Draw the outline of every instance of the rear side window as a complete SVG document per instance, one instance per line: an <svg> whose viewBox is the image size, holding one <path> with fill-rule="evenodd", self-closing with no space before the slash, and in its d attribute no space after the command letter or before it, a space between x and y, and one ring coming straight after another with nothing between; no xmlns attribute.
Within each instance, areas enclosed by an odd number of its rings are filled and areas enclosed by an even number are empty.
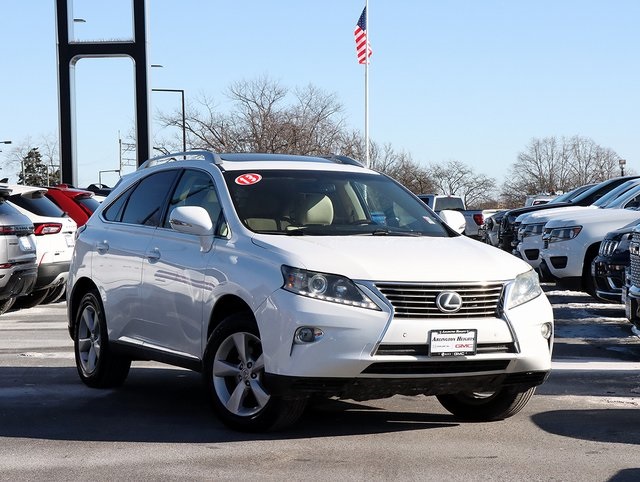
<svg viewBox="0 0 640 482"><path fill-rule="evenodd" d="M178 170L169 170L153 174L145 178L129 191L120 197L105 210L104 216L107 220L112 221L151 226L159 226L166 199L172 187Z"/></svg>
<svg viewBox="0 0 640 482"><path fill-rule="evenodd" d="M18 211L12 206L4 201L4 199L0 199L0 215L11 215L22 214Z"/></svg>
<svg viewBox="0 0 640 482"><path fill-rule="evenodd" d="M15 204L29 211L34 214L41 216L54 217L62 217L66 214L61 209L41 192L38 192L26 195L21 195L17 194L10 197L9 200Z"/></svg>

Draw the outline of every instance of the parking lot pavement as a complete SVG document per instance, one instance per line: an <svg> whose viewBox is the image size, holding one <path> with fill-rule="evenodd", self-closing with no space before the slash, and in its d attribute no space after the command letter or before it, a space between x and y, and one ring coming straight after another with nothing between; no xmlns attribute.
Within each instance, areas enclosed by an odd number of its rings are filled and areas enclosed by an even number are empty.
<svg viewBox="0 0 640 482"><path fill-rule="evenodd" d="M554 368L576 369L609 369L640 370L640 337L633 331L633 327L624 316L624 305L600 302L583 293L562 291L547 287L547 295L553 306L555 322Z"/></svg>
<svg viewBox="0 0 640 482"><path fill-rule="evenodd" d="M344 480L564 480L638 480L640 470L632 454L640 442L640 371L636 368L640 358L640 339L632 335L619 306L593 303L581 295L550 293L558 321L554 370L522 412L511 419L494 423L461 423L445 411L434 397L400 396L365 402L333 401L313 406L295 427L277 434L243 434L226 429L213 415L199 374L151 362L135 362L126 384L118 390L92 390L81 384L74 365L72 342L66 330L66 307L64 302L0 315L0 480L220 480L245 480L258 477L262 480L325 480L329 477Z"/></svg>

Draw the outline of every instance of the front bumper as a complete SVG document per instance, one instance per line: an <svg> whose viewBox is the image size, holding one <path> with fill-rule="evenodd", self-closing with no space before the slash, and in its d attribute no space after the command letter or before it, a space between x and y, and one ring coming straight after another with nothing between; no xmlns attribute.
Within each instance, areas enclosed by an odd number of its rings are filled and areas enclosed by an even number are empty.
<svg viewBox="0 0 640 482"><path fill-rule="evenodd" d="M349 398L378 398L400 393L451 393L469 390L487 390L520 380L524 385L533 386L543 382L551 367L551 355L553 340L544 338L541 333L542 324L553 324L553 316L550 304L544 295L509 311L501 318L394 318L392 307L378 311L355 308L307 298L279 290L255 313L260 330L268 384L278 393L285 394L297 391L338 395ZM428 338L430 330L477 329L477 353L473 355L443 357L429 356ZM318 341L302 344L293 343L293 333L300 326L319 328L324 334Z"/></svg>
<svg viewBox="0 0 640 482"><path fill-rule="evenodd" d="M265 374L265 383L270 393L280 396L296 398L302 396L309 396L336 397L360 401L390 397L396 395L404 395L411 396L421 394L429 396L462 392L486 392L495 391L506 386L516 386L523 390L542 384L548 377L550 371L531 371L519 373L491 375L459 376L436 376L428 378L350 378L308 378L281 376L269 374Z"/></svg>
<svg viewBox="0 0 640 482"><path fill-rule="evenodd" d="M633 286L623 288L622 298L625 305L625 313L628 320L635 326L640 329L640 287Z"/></svg>
<svg viewBox="0 0 640 482"><path fill-rule="evenodd" d="M622 299L622 290L625 280L625 268L629 265L628 252L625 260L618 256L608 256L610 257L598 256L593 262L591 268L596 290L597 297L602 300L620 303Z"/></svg>
<svg viewBox="0 0 640 482"><path fill-rule="evenodd" d="M524 238L517 246L520 257L535 269L538 269L541 261L540 256L540 249L542 245L542 236L529 236Z"/></svg>

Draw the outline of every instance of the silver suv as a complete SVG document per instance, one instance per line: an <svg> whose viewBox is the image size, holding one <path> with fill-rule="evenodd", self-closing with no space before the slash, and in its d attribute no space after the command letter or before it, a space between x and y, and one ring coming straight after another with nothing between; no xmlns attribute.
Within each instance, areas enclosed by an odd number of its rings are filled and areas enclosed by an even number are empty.
<svg viewBox="0 0 640 482"><path fill-rule="evenodd" d="M5 200L11 195L11 189L6 186L0 186L0 314L5 312L11 307L18 296L26 295L31 292L37 278L36 253L36 248L33 224L29 218L21 213Z"/></svg>
<svg viewBox="0 0 640 482"><path fill-rule="evenodd" d="M258 154L218 154L194 151L151 160L120 182L78 233L67 286L69 332L73 338L77 370L82 381L92 387L112 387L124 383L132 360L154 360L202 371L216 415L225 423L240 430L273 430L296 421L309 398L328 397L363 400L397 395L435 395L445 408L464 420L494 420L509 417L521 410L550 372L554 314L529 264L495 248L460 235L401 184L350 159Z"/></svg>

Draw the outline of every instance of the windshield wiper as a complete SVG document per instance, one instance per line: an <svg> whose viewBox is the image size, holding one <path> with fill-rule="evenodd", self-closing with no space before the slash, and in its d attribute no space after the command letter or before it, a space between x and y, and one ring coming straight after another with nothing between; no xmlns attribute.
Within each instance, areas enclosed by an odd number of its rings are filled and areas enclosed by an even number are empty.
<svg viewBox="0 0 640 482"><path fill-rule="evenodd" d="M422 236L422 233L414 231L399 231L391 230L387 228L378 228L378 229L364 233L362 234L369 234L373 236L387 236L385 235L394 236L407 236L418 237Z"/></svg>

